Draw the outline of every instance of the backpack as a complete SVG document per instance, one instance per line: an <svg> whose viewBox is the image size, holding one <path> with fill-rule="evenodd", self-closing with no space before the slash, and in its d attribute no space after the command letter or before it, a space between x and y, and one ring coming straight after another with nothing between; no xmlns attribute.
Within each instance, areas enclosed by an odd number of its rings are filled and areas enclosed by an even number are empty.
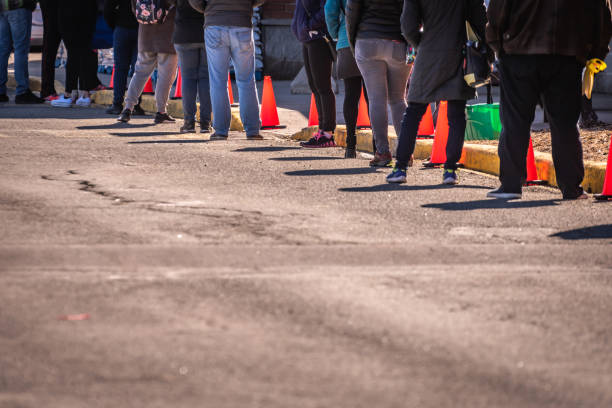
<svg viewBox="0 0 612 408"><path fill-rule="evenodd" d="M134 13L137 21L141 24L163 24L169 12L173 6L167 7L165 0L136 0Z"/></svg>

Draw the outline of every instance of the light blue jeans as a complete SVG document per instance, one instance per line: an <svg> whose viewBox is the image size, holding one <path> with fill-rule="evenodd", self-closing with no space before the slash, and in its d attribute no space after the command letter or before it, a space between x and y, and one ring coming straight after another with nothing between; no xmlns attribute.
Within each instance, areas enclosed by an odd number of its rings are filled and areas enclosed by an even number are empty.
<svg viewBox="0 0 612 408"><path fill-rule="evenodd" d="M199 96L200 104L200 122L203 127L209 126L211 119L211 103L208 67L206 51L204 43L174 44L178 55L182 81L182 102L184 113L184 120L195 121L196 109L196 97Z"/></svg>
<svg viewBox="0 0 612 408"><path fill-rule="evenodd" d="M241 27L211 26L205 28L205 39L208 62L208 67L210 82L213 117L213 127L216 133L223 135L228 135L231 119L231 113L227 85L230 60L233 62L239 94L240 114L247 136L251 136L259 134L261 126L259 115L259 104L255 80L255 59L253 33L251 28Z"/></svg>
<svg viewBox="0 0 612 408"><path fill-rule="evenodd" d="M13 48L15 49L14 67L15 77L17 84L16 95L20 95L29 90L29 81L28 60L32 22L32 12L24 8L0 12L0 94L6 94L7 90L6 86L8 78L8 61Z"/></svg>

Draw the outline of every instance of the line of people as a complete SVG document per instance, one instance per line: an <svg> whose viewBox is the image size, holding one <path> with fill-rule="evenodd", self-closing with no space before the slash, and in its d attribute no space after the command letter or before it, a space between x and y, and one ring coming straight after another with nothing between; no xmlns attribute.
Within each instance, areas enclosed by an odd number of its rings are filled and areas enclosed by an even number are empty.
<svg viewBox="0 0 612 408"><path fill-rule="evenodd" d="M580 184L584 177L582 149L577 125L581 110L581 73L587 61L593 58L605 58L612 33L612 25L609 0L588 0L577 2L573 0L517 2L490 0L487 8L482 0L296 0L296 9L292 24L294 35L302 43L304 62L310 87L314 95L320 120L319 132L301 146L311 148L334 147L335 99L331 86L332 66L337 52L337 74L346 84L344 112L347 129L347 157L355 157L355 129L361 81L366 85L375 149L371 166L387 166L393 161L388 138L388 107L396 133L399 137L395 166L386 179L388 183L405 183L407 176L406 170L412 163L419 124L429 104L447 100L449 131L442 182L451 185L458 183L457 166L463 148L466 123L466 102L477 95L464 79L464 67L467 21L480 40L489 44L488 60L490 64L498 57L501 92L500 108L502 127L499 145L501 187L488 193L489 197L507 199L520 198L526 177L526 157L536 105L541 99L551 125L552 151L558 184L565 199L587 198ZM414 65L409 57L409 46L416 50ZM336 50L331 47L331 38L338 40Z"/></svg>

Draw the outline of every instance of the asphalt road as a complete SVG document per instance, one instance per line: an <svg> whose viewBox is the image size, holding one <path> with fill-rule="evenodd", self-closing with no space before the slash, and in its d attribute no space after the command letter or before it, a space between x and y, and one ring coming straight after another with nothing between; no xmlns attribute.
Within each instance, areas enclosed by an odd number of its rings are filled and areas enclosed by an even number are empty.
<svg viewBox="0 0 612 408"><path fill-rule="evenodd" d="M267 131L265 141L245 141L244 134L232 133L228 141L210 142L197 135L177 135L178 125L152 126L152 118L136 119L128 125L117 124L100 109L0 106L0 408L161 407L403 407L538 407L612 407L612 207L606 203L561 201L558 190L539 187L526 189L523 200L508 202L485 199L486 190L497 186L497 179L463 170L459 187L440 186L441 171L411 168L406 186L386 186L383 171L368 168L366 159L343 160L341 149L307 151Z"/></svg>

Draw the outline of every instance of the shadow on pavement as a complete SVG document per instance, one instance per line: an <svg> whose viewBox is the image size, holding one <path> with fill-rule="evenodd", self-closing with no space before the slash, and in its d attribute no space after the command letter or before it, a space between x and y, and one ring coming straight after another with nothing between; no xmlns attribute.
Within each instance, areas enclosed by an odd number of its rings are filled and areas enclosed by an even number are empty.
<svg viewBox="0 0 612 408"><path fill-rule="evenodd" d="M453 186L440 184L432 185L417 185L395 184L390 184L388 183L379 185L360 187L354 187L340 188L339 191L346 192L377 192L400 191L420 191L427 190L450 189L459 189L463 188L468 189L490 189L490 187L478 185L459 185Z"/></svg>
<svg viewBox="0 0 612 408"><path fill-rule="evenodd" d="M568 240L596 239L612 239L612 224L607 224L603 225L600 225L588 227L565 231L557 233L550 235L550 237L556 237Z"/></svg>
<svg viewBox="0 0 612 408"><path fill-rule="evenodd" d="M47 105L11 105L4 105L0 107L0 118L15 119L93 119L108 118L108 115L104 114L100 109L88 108L63 108L51 107Z"/></svg>
<svg viewBox="0 0 612 408"><path fill-rule="evenodd" d="M271 146L265 146L263 147L250 147L233 150L233 152L275 152L289 150L301 150L301 148L299 147L293 147Z"/></svg>
<svg viewBox="0 0 612 408"><path fill-rule="evenodd" d="M211 141L207 140L197 140L192 139L182 140L176 139L178 140L169 140L147 141L132 141L127 143L130 144L178 144L199 143L207 143Z"/></svg>
<svg viewBox="0 0 612 408"><path fill-rule="evenodd" d="M315 176L338 175L356 175L377 173L379 169L370 167L361 167L357 168L350 168L328 169L318 169L304 170L285 172L285 175L292 176Z"/></svg>
<svg viewBox="0 0 612 408"><path fill-rule="evenodd" d="M164 136L168 136L181 134L177 131L172 132L166 131L158 131L156 132L142 132L120 133L111 133L109 134L113 136L124 137L145 137Z"/></svg>
<svg viewBox="0 0 612 408"><path fill-rule="evenodd" d="M340 160L344 158L340 157L320 156L306 156L304 157L279 157L271 158L268 160L277 161L308 161L329 160Z"/></svg>
<svg viewBox="0 0 612 408"><path fill-rule="evenodd" d="M142 124L128 124L116 121L107 125L100 125L78 126L75 128L82 130L103 130L122 129L143 128L150 127L156 125L154 123Z"/></svg>
<svg viewBox="0 0 612 408"><path fill-rule="evenodd" d="M422 205L423 208L434 208L449 211L465 211L483 209L511 209L532 208L550 206L555 206L559 205L559 200L544 200L522 201L516 201L496 199L482 199L484 200L479 200L463 202L453 202L429 204Z"/></svg>

